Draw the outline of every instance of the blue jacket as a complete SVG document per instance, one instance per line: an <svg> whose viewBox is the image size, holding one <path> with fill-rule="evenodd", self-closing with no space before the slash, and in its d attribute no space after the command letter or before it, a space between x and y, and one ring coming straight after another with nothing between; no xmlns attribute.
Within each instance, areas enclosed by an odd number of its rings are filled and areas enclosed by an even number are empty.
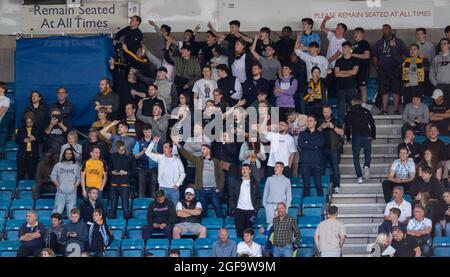
<svg viewBox="0 0 450 277"><path fill-rule="evenodd" d="M315 130L312 134L308 129L299 133L298 141L298 145L300 149L299 158L299 163L303 163L322 164L322 150L324 146L324 138L322 132Z"/></svg>

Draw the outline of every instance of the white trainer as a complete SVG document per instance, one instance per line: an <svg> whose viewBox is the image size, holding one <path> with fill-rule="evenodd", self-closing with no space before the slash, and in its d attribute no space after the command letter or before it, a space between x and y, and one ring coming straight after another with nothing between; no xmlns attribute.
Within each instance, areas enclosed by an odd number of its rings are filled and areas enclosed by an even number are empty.
<svg viewBox="0 0 450 277"><path fill-rule="evenodd" d="M363 169L363 178L367 180L370 179L370 171L369 167L365 166Z"/></svg>
<svg viewBox="0 0 450 277"><path fill-rule="evenodd" d="M364 182L362 177L359 177L357 180L358 184L363 184Z"/></svg>

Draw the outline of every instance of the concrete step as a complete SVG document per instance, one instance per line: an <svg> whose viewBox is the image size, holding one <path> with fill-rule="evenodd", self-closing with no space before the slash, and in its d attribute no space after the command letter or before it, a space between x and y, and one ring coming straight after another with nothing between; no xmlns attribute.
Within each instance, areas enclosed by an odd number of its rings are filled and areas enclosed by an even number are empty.
<svg viewBox="0 0 450 277"><path fill-rule="evenodd" d="M377 234L347 234L347 238L344 245L347 244L366 244L373 243L375 240L377 236Z"/></svg>
<svg viewBox="0 0 450 277"><path fill-rule="evenodd" d="M345 258L359 258L368 257L368 254L362 255L364 254L343 254L342 257Z"/></svg>
<svg viewBox="0 0 450 277"><path fill-rule="evenodd" d="M368 255L367 248L368 243L348 243L350 244L345 243L342 250L342 253L344 256L349 255L362 255L360 256Z"/></svg>
<svg viewBox="0 0 450 277"><path fill-rule="evenodd" d="M401 125L403 124L402 119L402 115L373 115L376 125L385 125L392 124Z"/></svg>
<svg viewBox="0 0 450 277"><path fill-rule="evenodd" d="M371 157L371 163L376 163L374 164L383 163L387 163L391 164L394 160L398 158L398 154L372 154ZM351 154L345 154L341 155L341 164L353 164L353 155ZM360 163L363 164L364 162L364 155L360 155Z"/></svg>
<svg viewBox="0 0 450 277"><path fill-rule="evenodd" d="M347 233L350 234L377 234L379 225L381 224L377 223L348 223L350 224L345 224L345 228Z"/></svg>
<svg viewBox="0 0 450 277"><path fill-rule="evenodd" d="M357 204L376 203L384 203L384 201L383 194L372 194L368 193L360 194L346 194L340 193L342 194L333 194L332 199L332 203L335 204Z"/></svg>
<svg viewBox="0 0 450 277"><path fill-rule="evenodd" d="M369 223L374 223L381 224L383 221L383 214L341 214L339 210L338 217L338 219L345 224Z"/></svg>
<svg viewBox="0 0 450 277"><path fill-rule="evenodd" d="M350 184L341 184L340 191L341 189L341 194L354 194L373 193L382 193L382 187L380 183L369 183L361 184L354 183Z"/></svg>
<svg viewBox="0 0 450 277"><path fill-rule="evenodd" d="M387 144L372 144L371 150L371 154L397 154L397 151L398 143L389 143ZM351 143L345 143L343 147L343 154L352 154L352 147ZM361 153L363 153L363 151L361 148Z"/></svg>
<svg viewBox="0 0 450 277"><path fill-rule="evenodd" d="M344 215L344 214L348 215L353 214L383 214L386 204L384 203L379 203L357 204L336 204L332 203L339 209L339 214Z"/></svg>
<svg viewBox="0 0 450 277"><path fill-rule="evenodd" d="M389 171L390 165L390 163L379 163L381 164L372 163L370 167L370 174L383 174L386 176L387 176ZM355 173L355 169L353 164L340 164L339 169L340 167L340 173L343 174L353 174Z"/></svg>
<svg viewBox="0 0 450 277"><path fill-rule="evenodd" d="M379 183L381 186L382 181L385 179L387 179L387 174L371 174L370 179L366 180L364 180L364 183ZM353 174L341 174L341 184L356 184L357 182L356 176L353 172Z"/></svg>
<svg viewBox="0 0 450 277"><path fill-rule="evenodd" d="M376 131L377 135L401 135L401 130L402 124L386 124L378 125L377 123L376 127Z"/></svg>

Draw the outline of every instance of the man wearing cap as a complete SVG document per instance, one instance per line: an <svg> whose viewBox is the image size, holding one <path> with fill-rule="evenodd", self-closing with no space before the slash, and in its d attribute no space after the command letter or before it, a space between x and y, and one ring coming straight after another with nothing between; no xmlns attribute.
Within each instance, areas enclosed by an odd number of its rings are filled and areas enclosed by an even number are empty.
<svg viewBox="0 0 450 277"><path fill-rule="evenodd" d="M142 112L143 105L143 101L140 101L138 104L137 118L143 122L152 126L152 129L153 135L159 137L161 140L161 142L165 142L168 128L168 119L167 117L163 117L162 114L163 107L161 107L160 103L155 103L153 106L153 116L144 116Z"/></svg>
<svg viewBox="0 0 450 277"><path fill-rule="evenodd" d="M168 71L166 67L161 66L158 70L155 82L154 83L158 88L158 96L165 102L167 109L168 112L172 111L173 107L177 106L177 92L175 86L172 81L170 81L167 77Z"/></svg>
<svg viewBox="0 0 450 277"><path fill-rule="evenodd" d="M195 193L193 188L186 189L184 199L179 201L176 206L176 214L178 218L179 223L174 226L173 233L173 239L177 239L186 233L193 233L200 238L206 237L206 228L200 224L200 220L202 211L202 205L199 201L195 200Z"/></svg>
<svg viewBox="0 0 450 277"><path fill-rule="evenodd" d="M447 104L444 99L444 92L440 89L435 89L432 95L433 103L429 106L430 118L430 122L434 124L442 135L448 135L449 131L448 129L450 125L450 105Z"/></svg>

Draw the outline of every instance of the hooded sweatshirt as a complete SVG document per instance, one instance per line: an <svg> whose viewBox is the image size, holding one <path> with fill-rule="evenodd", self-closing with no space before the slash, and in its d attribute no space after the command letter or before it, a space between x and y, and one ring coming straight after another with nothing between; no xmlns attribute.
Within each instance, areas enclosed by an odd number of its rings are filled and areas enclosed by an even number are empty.
<svg viewBox="0 0 450 277"><path fill-rule="evenodd" d="M61 185L56 192L64 194L69 194L76 193L76 187L73 185L80 180L80 167L78 163L74 163L70 161L65 161L63 162L59 162L54 166L50 176L52 182L56 181Z"/></svg>
<svg viewBox="0 0 450 277"><path fill-rule="evenodd" d="M280 108L294 108L295 106L294 95L297 90L298 84L297 80L295 80L293 76L292 77L291 75L286 78L282 77L284 78L279 79L275 82L275 86L274 90L274 94L276 98L276 106ZM284 91L280 93L279 92L275 92L276 89L280 89Z"/></svg>
<svg viewBox="0 0 450 277"><path fill-rule="evenodd" d="M450 84L450 66L446 64L450 63L450 53L445 56L440 51L439 55L435 56L435 57L432 63L429 76L430 77L430 81L433 85L442 84Z"/></svg>

